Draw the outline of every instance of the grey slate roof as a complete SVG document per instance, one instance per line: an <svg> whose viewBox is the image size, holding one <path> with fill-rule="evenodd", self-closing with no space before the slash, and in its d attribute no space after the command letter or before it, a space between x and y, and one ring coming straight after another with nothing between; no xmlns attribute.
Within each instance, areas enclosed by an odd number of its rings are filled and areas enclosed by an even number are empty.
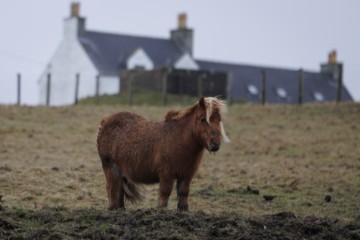
<svg viewBox="0 0 360 240"><path fill-rule="evenodd" d="M151 59L156 68L167 67L171 67L175 62L184 52L175 42L170 39L153 38L114 34L91 31L85 31L79 38L80 42L102 75L118 75L120 69L126 69L126 59L138 48L142 48ZM225 72L232 72L233 82L233 89L232 96L235 101L240 101L261 102L261 82L260 71L264 69L266 73L266 102L277 103L298 103L298 86L299 72L294 70L237 64L224 63L201 60L195 60L199 66L201 70L209 70ZM325 101L332 101L336 99L337 84L329 76L316 72L311 72L305 71L303 85L303 102L312 102L316 101L315 94L321 94ZM353 100L345 87L342 87L342 100L346 101ZM277 92L279 88L285 90L286 96L281 97ZM249 90L250 85L257 88L257 94L252 94Z"/></svg>
<svg viewBox="0 0 360 240"><path fill-rule="evenodd" d="M298 89L299 71L285 69L255 66L232 64L198 60L197 62L202 70L208 70L221 71L228 72L232 72L233 84L233 99L236 101L245 100L243 101L260 102L261 100L261 91L262 87L260 70L265 70L266 76L266 102L277 103L298 103ZM332 101L336 99L337 89L337 84L327 75L315 72L304 71L303 90L303 102L312 102L316 101L315 94L322 94L324 101ZM342 90L342 100L345 101L353 100L347 90L343 85ZM287 97L280 97L276 90L280 88L284 89L287 93ZM252 94L249 90L249 84L254 86L258 89L258 94Z"/></svg>
<svg viewBox="0 0 360 240"><path fill-rule="evenodd" d="M127 58L138 48L142 48L154 63L155 67L159 67L172 66L175 60L179 58L184 53L172 40L166 39L134 36L114 34L90 31L85 31L79 38L80 42L85 49L96 66L102 74L109 75L118 75L120 69L125 68Z"/></svg>

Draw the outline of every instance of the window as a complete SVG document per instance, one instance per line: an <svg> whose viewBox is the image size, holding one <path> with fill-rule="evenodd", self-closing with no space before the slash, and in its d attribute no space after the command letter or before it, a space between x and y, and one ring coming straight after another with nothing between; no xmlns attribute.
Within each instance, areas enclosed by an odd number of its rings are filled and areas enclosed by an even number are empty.
<svg viewBox="0 0 360 240"><path fill-rule="evenodd" d="M247 88L248 92L252 95L258 95L259 92L257 87L254 85L251 84L247 86Z"/></svg>
<svg viewBox="0 0 360 240"><path fill-rule="evenodd" d="M315 91L313 94L313 96L315 100L320 102L323 101L325 100L323 99L325 99L323 94L320 92Z"/></svg>
<svg viewBox="0 0 360 240"><path fill-rule="evenodd" d="M285 89L283 88L277 88L276 91L277 95L281 98L286 98L287 97L287 93Z"/></svg>
<svg viewBox="0 0 360 240"><path fill-rule="evenodd" d="M136 70L145 70L145 67L142 65L135 65L134 68Z"/></svg>

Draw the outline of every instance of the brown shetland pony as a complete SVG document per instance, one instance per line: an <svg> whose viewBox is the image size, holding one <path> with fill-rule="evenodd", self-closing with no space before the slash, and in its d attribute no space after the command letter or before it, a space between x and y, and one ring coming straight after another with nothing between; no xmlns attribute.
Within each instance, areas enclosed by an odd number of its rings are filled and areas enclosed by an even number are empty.
<svg viewBox="0 0 360 240"><path fill-rule="evenodd" d="M184 111L169 111L163 122L155 122L149 121L135 114L127 112L120 112L103 119L100 126L97 141L98 152L101 159L106 179L106 186L109 202L109 209L125 209L124 198L133 202L143 200L137 184L143 184L160 183L158 207L166 207L175 181L178 199L177 209L182 210L188 210L188 199L190 184L193 177L198 168L205 148L210 152L215 152L219 150L222 141L228 142L229 140L225 133L221 120L226 109L225 102L213 97L203 98Z"/></svg>

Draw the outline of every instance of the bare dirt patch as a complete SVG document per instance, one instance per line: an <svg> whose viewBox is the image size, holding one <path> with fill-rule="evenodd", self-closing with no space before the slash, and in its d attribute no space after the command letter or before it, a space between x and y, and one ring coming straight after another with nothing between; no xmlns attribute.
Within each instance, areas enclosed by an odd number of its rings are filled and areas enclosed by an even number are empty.
<svg viewBox="0 0 360 240"><path fill-rule="evenodd" d="M360 239L360 225L350 223L346 225L335 219L311 217L298 217L290 212L282 212L277 214L246 218L237 214L213 215L202 212L183 212L155 209L140 209L128 212L119 211L115 212L109 212L92 209L70 210L63 208L46 208L35 211L14 209L3 212L0 218L0 237L11 239L138 239L266 239Z"/></svg>

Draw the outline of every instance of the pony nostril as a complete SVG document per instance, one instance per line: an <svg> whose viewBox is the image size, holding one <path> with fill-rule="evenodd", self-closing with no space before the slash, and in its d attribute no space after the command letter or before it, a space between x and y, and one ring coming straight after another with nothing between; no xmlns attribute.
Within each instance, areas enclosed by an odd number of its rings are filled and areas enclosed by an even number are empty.
<svg viewBox="0 0 360 240"><path fill-rule="evenodd" d="M220 148L220 144L212 143L211 146L211 151L213 151L214 152L219 150Z"/></svg>

